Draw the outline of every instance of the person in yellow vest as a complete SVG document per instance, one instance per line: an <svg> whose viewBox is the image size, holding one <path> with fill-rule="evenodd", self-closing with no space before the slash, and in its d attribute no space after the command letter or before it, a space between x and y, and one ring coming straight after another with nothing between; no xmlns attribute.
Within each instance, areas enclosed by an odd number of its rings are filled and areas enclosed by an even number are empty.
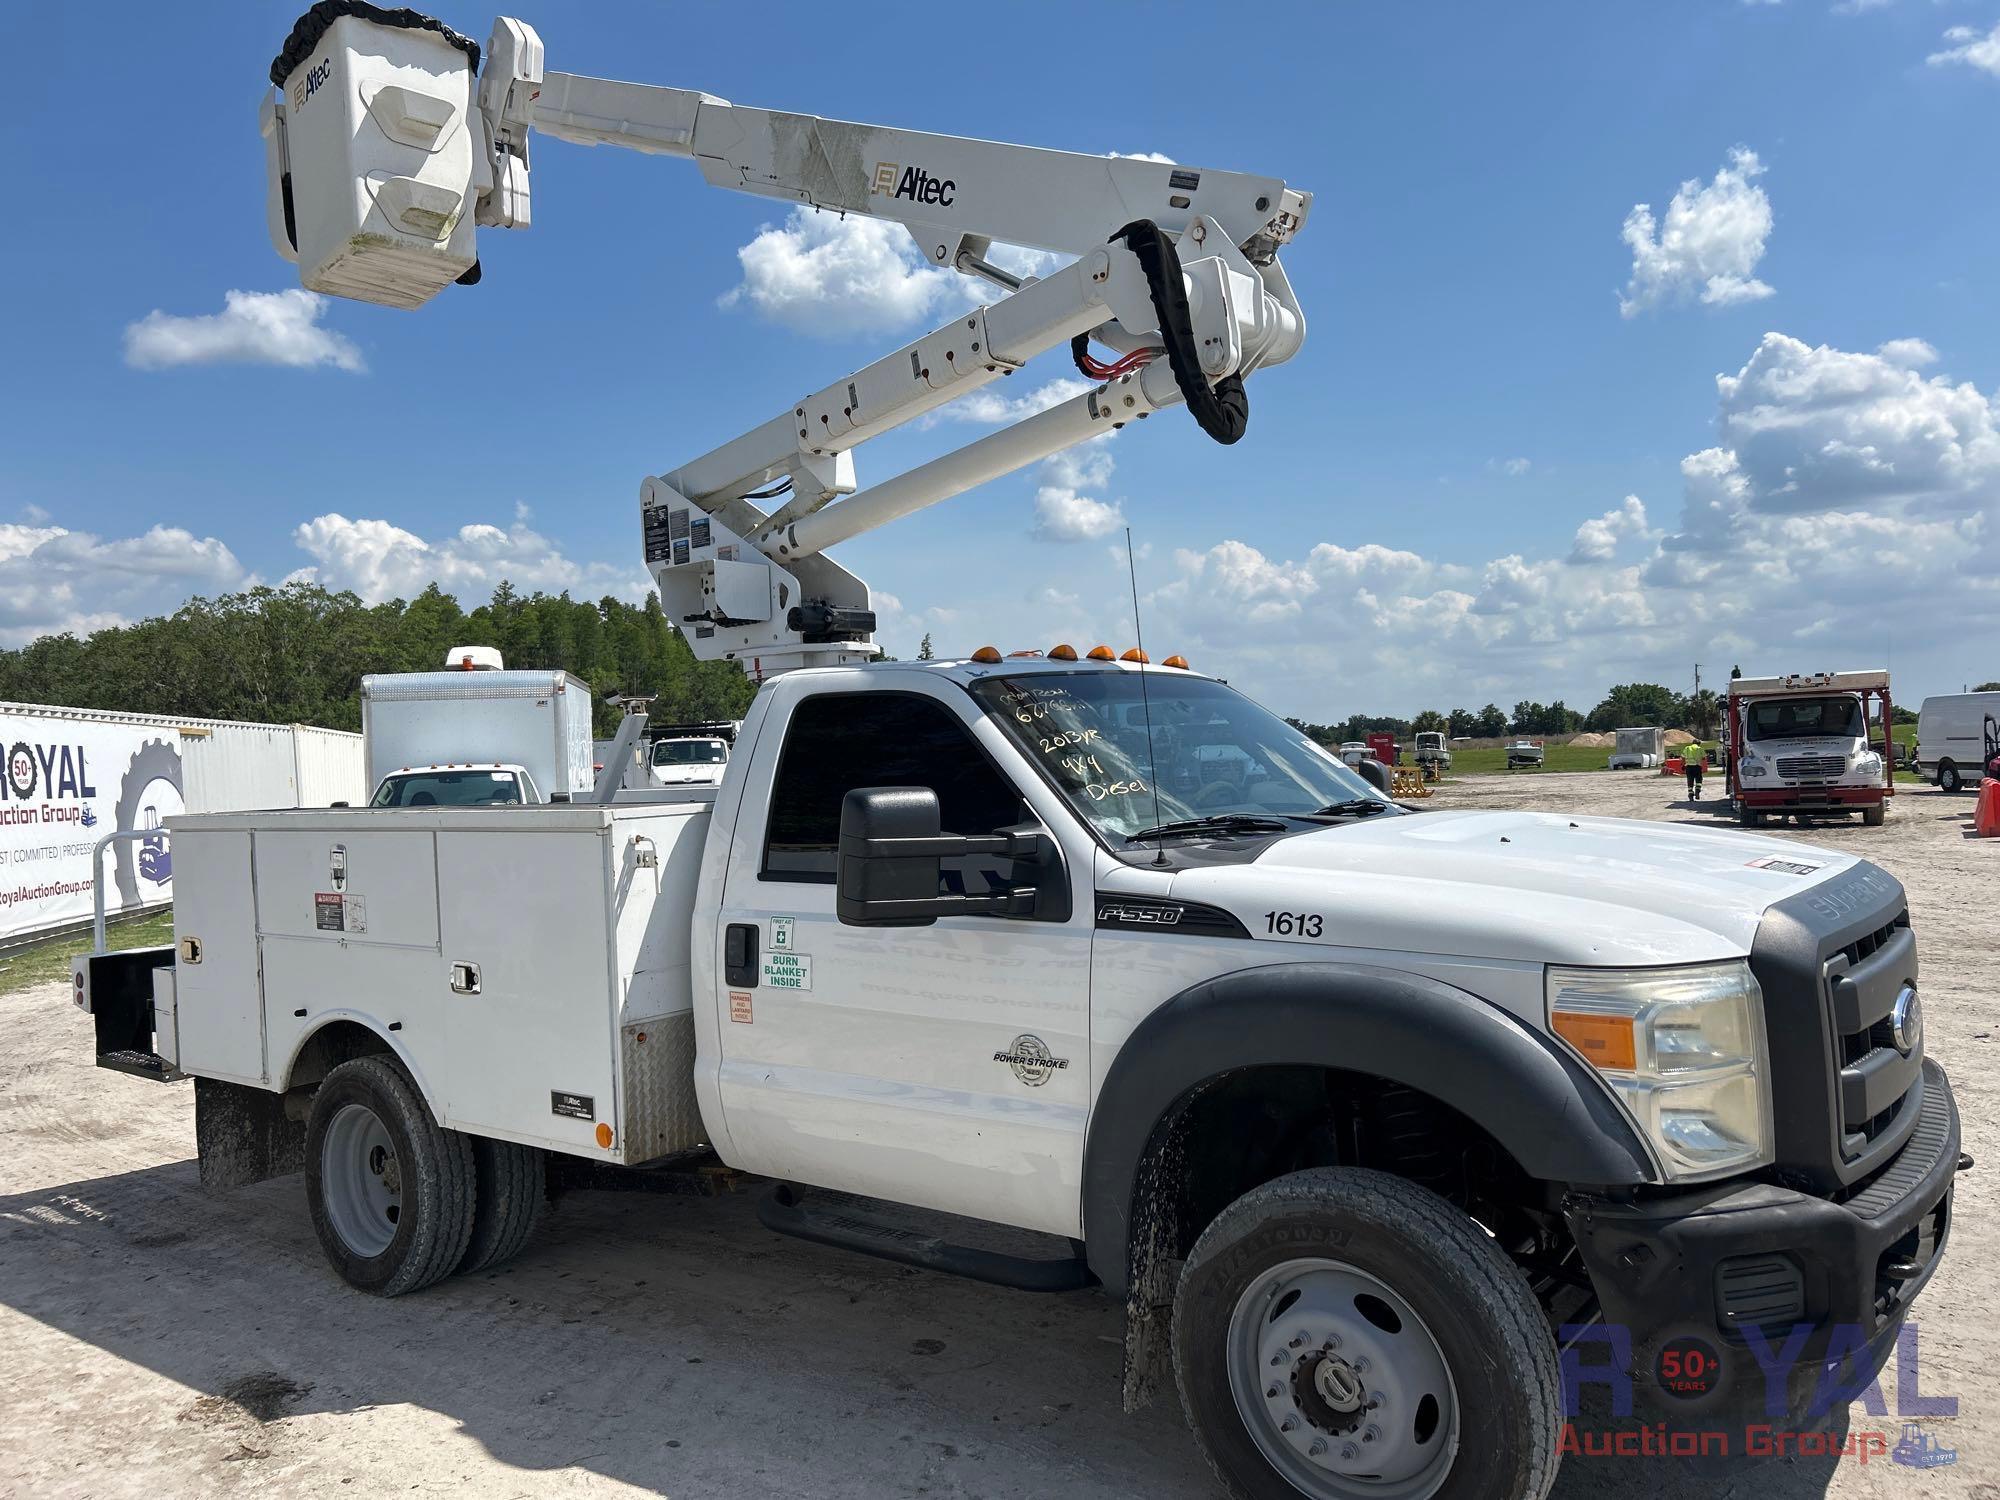
<svg viewBox="0 0 2000 1500"><path fill-rule="evenodd" d="M1684 769L1689 800L1700 801L1705 770L1706 752L1700 744L1692 742L1683 747Z"/></svg>

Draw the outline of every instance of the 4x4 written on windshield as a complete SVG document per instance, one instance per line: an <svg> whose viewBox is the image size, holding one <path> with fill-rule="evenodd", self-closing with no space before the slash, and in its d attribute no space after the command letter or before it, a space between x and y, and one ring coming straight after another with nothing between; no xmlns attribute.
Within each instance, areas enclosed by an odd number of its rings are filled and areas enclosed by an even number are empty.
<svg viewBox="0 0 2000 1500"><path fill-rule="evenodd" d="M991 718L1041 767L1064 797L1111 842L1157 824L1239 815L1309 817L1328 805L1375 796L1367 784L1299 731L1220 682L1173 672L1169 683L1149 671L1143 695L1139 670L1099 669L990 678L975 685L972 693Z"/></svg>

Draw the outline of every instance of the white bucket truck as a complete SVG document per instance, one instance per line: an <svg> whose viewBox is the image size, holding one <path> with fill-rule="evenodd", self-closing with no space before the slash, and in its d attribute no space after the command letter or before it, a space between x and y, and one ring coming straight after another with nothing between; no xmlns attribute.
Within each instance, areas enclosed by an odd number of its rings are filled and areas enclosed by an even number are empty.
<svg viewBox="0 0 2000 1500"><path fill-rule="evenodd" d="M310 11L279 60L266 128L299 130L302 81L358 139L289 198L340 200L346 259L301 229L300 263L325 288L420 302L462 261L452 223L525 223L527 131L692 157L714 183L909 225L930 259L993 279L1005 295L641 489L648 566L698 658L739 660L762 682L718 789L493 810L353 809L177 818L175 948L91 957L76 974L103 1064L154 1078L193 1075L202 1177L217 1188L302 1168L317 1236L339 1274L366 1291L402 1293L519 1251L556 1162L656 1173L720 1164L771 1179L761 1214L772 1230L1036 1291L1097 1286L1124 1305L1127 1401L1177 1385L1195 1438L1230 1495L1542 1497L1553 1481L1563 1411L1557 1340L1616 1329L1601 1349L1653 1393L1662 1351L1696 1335L1720 1363L1712 1405L1765 1414L1767 1383L1743 1337L1755 1325L1796 1359L1782 1394L1803 1405L1835 1340L1864 1329L1858 1360L1880 1362L1944 1248L1960 1139L1950 1085L1922 1048L1915 936L1901 885L1856 857L1738 834L1515 812L1406 813L1287 723L1181 661L1094 648L944 662L874 662L866 589L824 547L1183 400L1213 437L1241 435L1245 374L1287 359L1304 331L1276 254L1304 223L1308 199L1273 178L1004 146L739 108L711 96L546 73L531 29L501 21L475 93L465 50L421 17L329 2ZM1087 393L857 494L850 449L1073 338ZM432 180L383 144L437 120L490 146L453 209L349 171ZM811 1199L828 1189L1047 1235L1048 1254L920 1236ZM1069 252L1075 264L1021 285L987 263L987 236ZM303 168L278 142L273 183Z"/></svg>

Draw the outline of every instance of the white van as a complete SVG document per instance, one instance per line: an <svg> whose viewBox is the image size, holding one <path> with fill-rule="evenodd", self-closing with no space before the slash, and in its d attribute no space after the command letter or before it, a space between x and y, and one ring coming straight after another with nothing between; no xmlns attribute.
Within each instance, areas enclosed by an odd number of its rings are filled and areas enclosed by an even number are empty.
<svg viewBox="0 0 2000 1500"><path fill-rule="evenodd" d="M1974 693L1935 696L1924 699L1919 712L1916 752L1919 772L1945 791L1955 791L1967 786L1976 786L1988 761L2000 747L2000 690Z"/></svg>

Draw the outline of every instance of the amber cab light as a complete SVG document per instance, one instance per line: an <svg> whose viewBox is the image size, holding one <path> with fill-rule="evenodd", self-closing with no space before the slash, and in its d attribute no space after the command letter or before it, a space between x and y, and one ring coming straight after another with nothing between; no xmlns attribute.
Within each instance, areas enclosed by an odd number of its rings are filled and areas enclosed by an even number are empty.
<svg viewBox="0 0 2000 1500"><path fill-rule="evenodd" d="M1176 654L1170 656L1163 661L1162 666L1184 670L1189 670L1189 664L1183 656Z"/></svg>
<svg viewBox="0 0 2000 1500"><path fill-rule="evenodd" d="M1001 653L994 646L988 645L977 649L972 654L973 661L985 664L995 664L1002 661Z"/></svg>
<svg viewBox="0 0 2000 1500"><path fill-rule="evenodd" d="M1115 654L1109 646L1100 644L1094 647L1087 653L1088 659L1095 661L1115 661Z"/></svg>
<svg viewBox="0 0 2000 1500"><path fill-rule="evenodd" d="M1150 664L1150 658L1142 651L1136 647L1126 651L1119 660L1127 662L1143 664Z"/></svg>
<svg viewBox="0 0 2000 1500"><path fill-rule="evenodd" d="M1078 655L1074 647L1067 644L1058 644L1048 651L1049 660L1074 661L1078 659Z"/></svg>

